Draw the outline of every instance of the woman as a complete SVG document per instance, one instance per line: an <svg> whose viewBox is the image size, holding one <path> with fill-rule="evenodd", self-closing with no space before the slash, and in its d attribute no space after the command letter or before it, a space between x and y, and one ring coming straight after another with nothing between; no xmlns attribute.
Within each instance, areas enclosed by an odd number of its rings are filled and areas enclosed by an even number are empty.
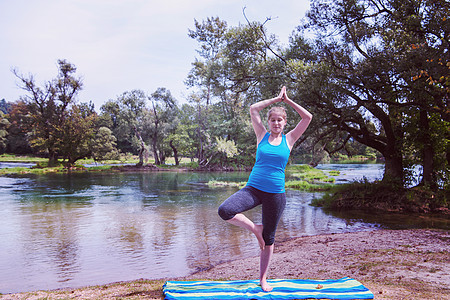
<svg viewBox="0 0 450 300"><path fill-rule="evenodd" d="M285 206L286 201L285 194L285 169L292 147L308 127L312 117L308 111L287 97L285 86L277 97L258 102L250 106L250 113L252 124L257 140L256 161L245 187L225 200L219 208L219 216L231 224L247 229L255 235L261 248L260 263L260 283L263 291L271 291L272 287L267 282L267 274L274 247L274 238L277 225ZM269 133L266 129L259 114L261 110L276 102L284 102L291 106L302 118L293 130L284 135L283 130L287 122L285 109L281 107L273 107L268 114L268 121ZM262 204L262 225L257 225L241 213Z"/></svg>

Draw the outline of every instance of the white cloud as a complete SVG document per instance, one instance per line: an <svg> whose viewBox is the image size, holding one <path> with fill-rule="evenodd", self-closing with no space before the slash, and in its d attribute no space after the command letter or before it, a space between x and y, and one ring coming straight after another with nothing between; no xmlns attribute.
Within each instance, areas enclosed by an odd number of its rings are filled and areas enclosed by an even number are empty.
<svg viewBox="0 0 450 300"><path fill-rule="evenodd" d="M283 0L279 1L237 0L220 1L206 0L168 0L164 1L146 0L38 0L34 1L16 0L14 1L0 1L0 10L2 14L0 18L0 97L10 101L17 100L23 93L16 85L17 80L11 72L11 67L17 67L21 73L34 73L39 83L57 76L57 59L66 59L77 66L77 73L84 78L84 89L80 95L80 101L93 100L97 109L106 101L126 91L133 89L141 89L151 94L159 86L169 88L180 102L185 88L183 83L196 56L196 43L187 36L188 28L193 28L193 19L201 20L211 16L218 16L232 26L246 22L242 14L242 8L246 5L246 14L252 20L263 21L270 16L273 20L267 23L268 31L279 36L283 43L287 43L287 37L299 23L309 5L309 1L299 1Z"/></svg>

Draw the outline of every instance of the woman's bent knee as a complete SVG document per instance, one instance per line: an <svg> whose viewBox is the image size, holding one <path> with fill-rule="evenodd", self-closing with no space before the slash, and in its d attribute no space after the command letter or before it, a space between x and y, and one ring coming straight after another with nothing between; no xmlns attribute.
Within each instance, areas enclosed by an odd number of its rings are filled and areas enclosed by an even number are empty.
<svg viewBox="0 0 450 300"><path fill-rule="evenodd" d="M227 220L233 219L234 215L230 214L228 210L222 205L220 207L219 205L218 213L221 218L226 221Z"/></svg>
<svg viewBox="0 0 450 300"><path fill-rule="evenodd" d="M270 246L274 244L275 240L274 234L273 236L269 236L269 237L263 235L263 240L264 238L265 244L266 246Z"/></svg>

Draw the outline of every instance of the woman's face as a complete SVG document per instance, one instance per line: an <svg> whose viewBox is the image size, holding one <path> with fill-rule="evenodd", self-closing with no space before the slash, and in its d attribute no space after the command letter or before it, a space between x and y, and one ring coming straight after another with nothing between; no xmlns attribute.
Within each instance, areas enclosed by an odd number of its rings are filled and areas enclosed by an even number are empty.
<svg viewBox="0 0 450 300"><path fill-rule="evenodd" d="M278 133L282 133L284 128L286 124L286 121L283 116L284 115L274 112L270 115L268 122L269 127L269 131L276 134Z"/></svg>

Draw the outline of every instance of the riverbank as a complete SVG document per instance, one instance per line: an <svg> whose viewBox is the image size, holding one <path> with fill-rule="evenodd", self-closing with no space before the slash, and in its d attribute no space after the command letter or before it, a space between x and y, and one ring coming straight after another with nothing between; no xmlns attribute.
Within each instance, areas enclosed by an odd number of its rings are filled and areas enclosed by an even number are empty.
<svg viewBox="0 0 450 300"><path fill-rule="evenodd" d="M371 231L302 237L277 243L269 274L270 278L298 278L329 279L347 276L358 280L371 290L377 299L450 299L450 232L442 230L377 230ZM0 299L158 299L162 299L162 286L167 279L159 280L140 280L81 288L2 295ZM240 280L257 278L259 263L259 257L251 257L225 262L212 268L177 280Z"/></svg>

